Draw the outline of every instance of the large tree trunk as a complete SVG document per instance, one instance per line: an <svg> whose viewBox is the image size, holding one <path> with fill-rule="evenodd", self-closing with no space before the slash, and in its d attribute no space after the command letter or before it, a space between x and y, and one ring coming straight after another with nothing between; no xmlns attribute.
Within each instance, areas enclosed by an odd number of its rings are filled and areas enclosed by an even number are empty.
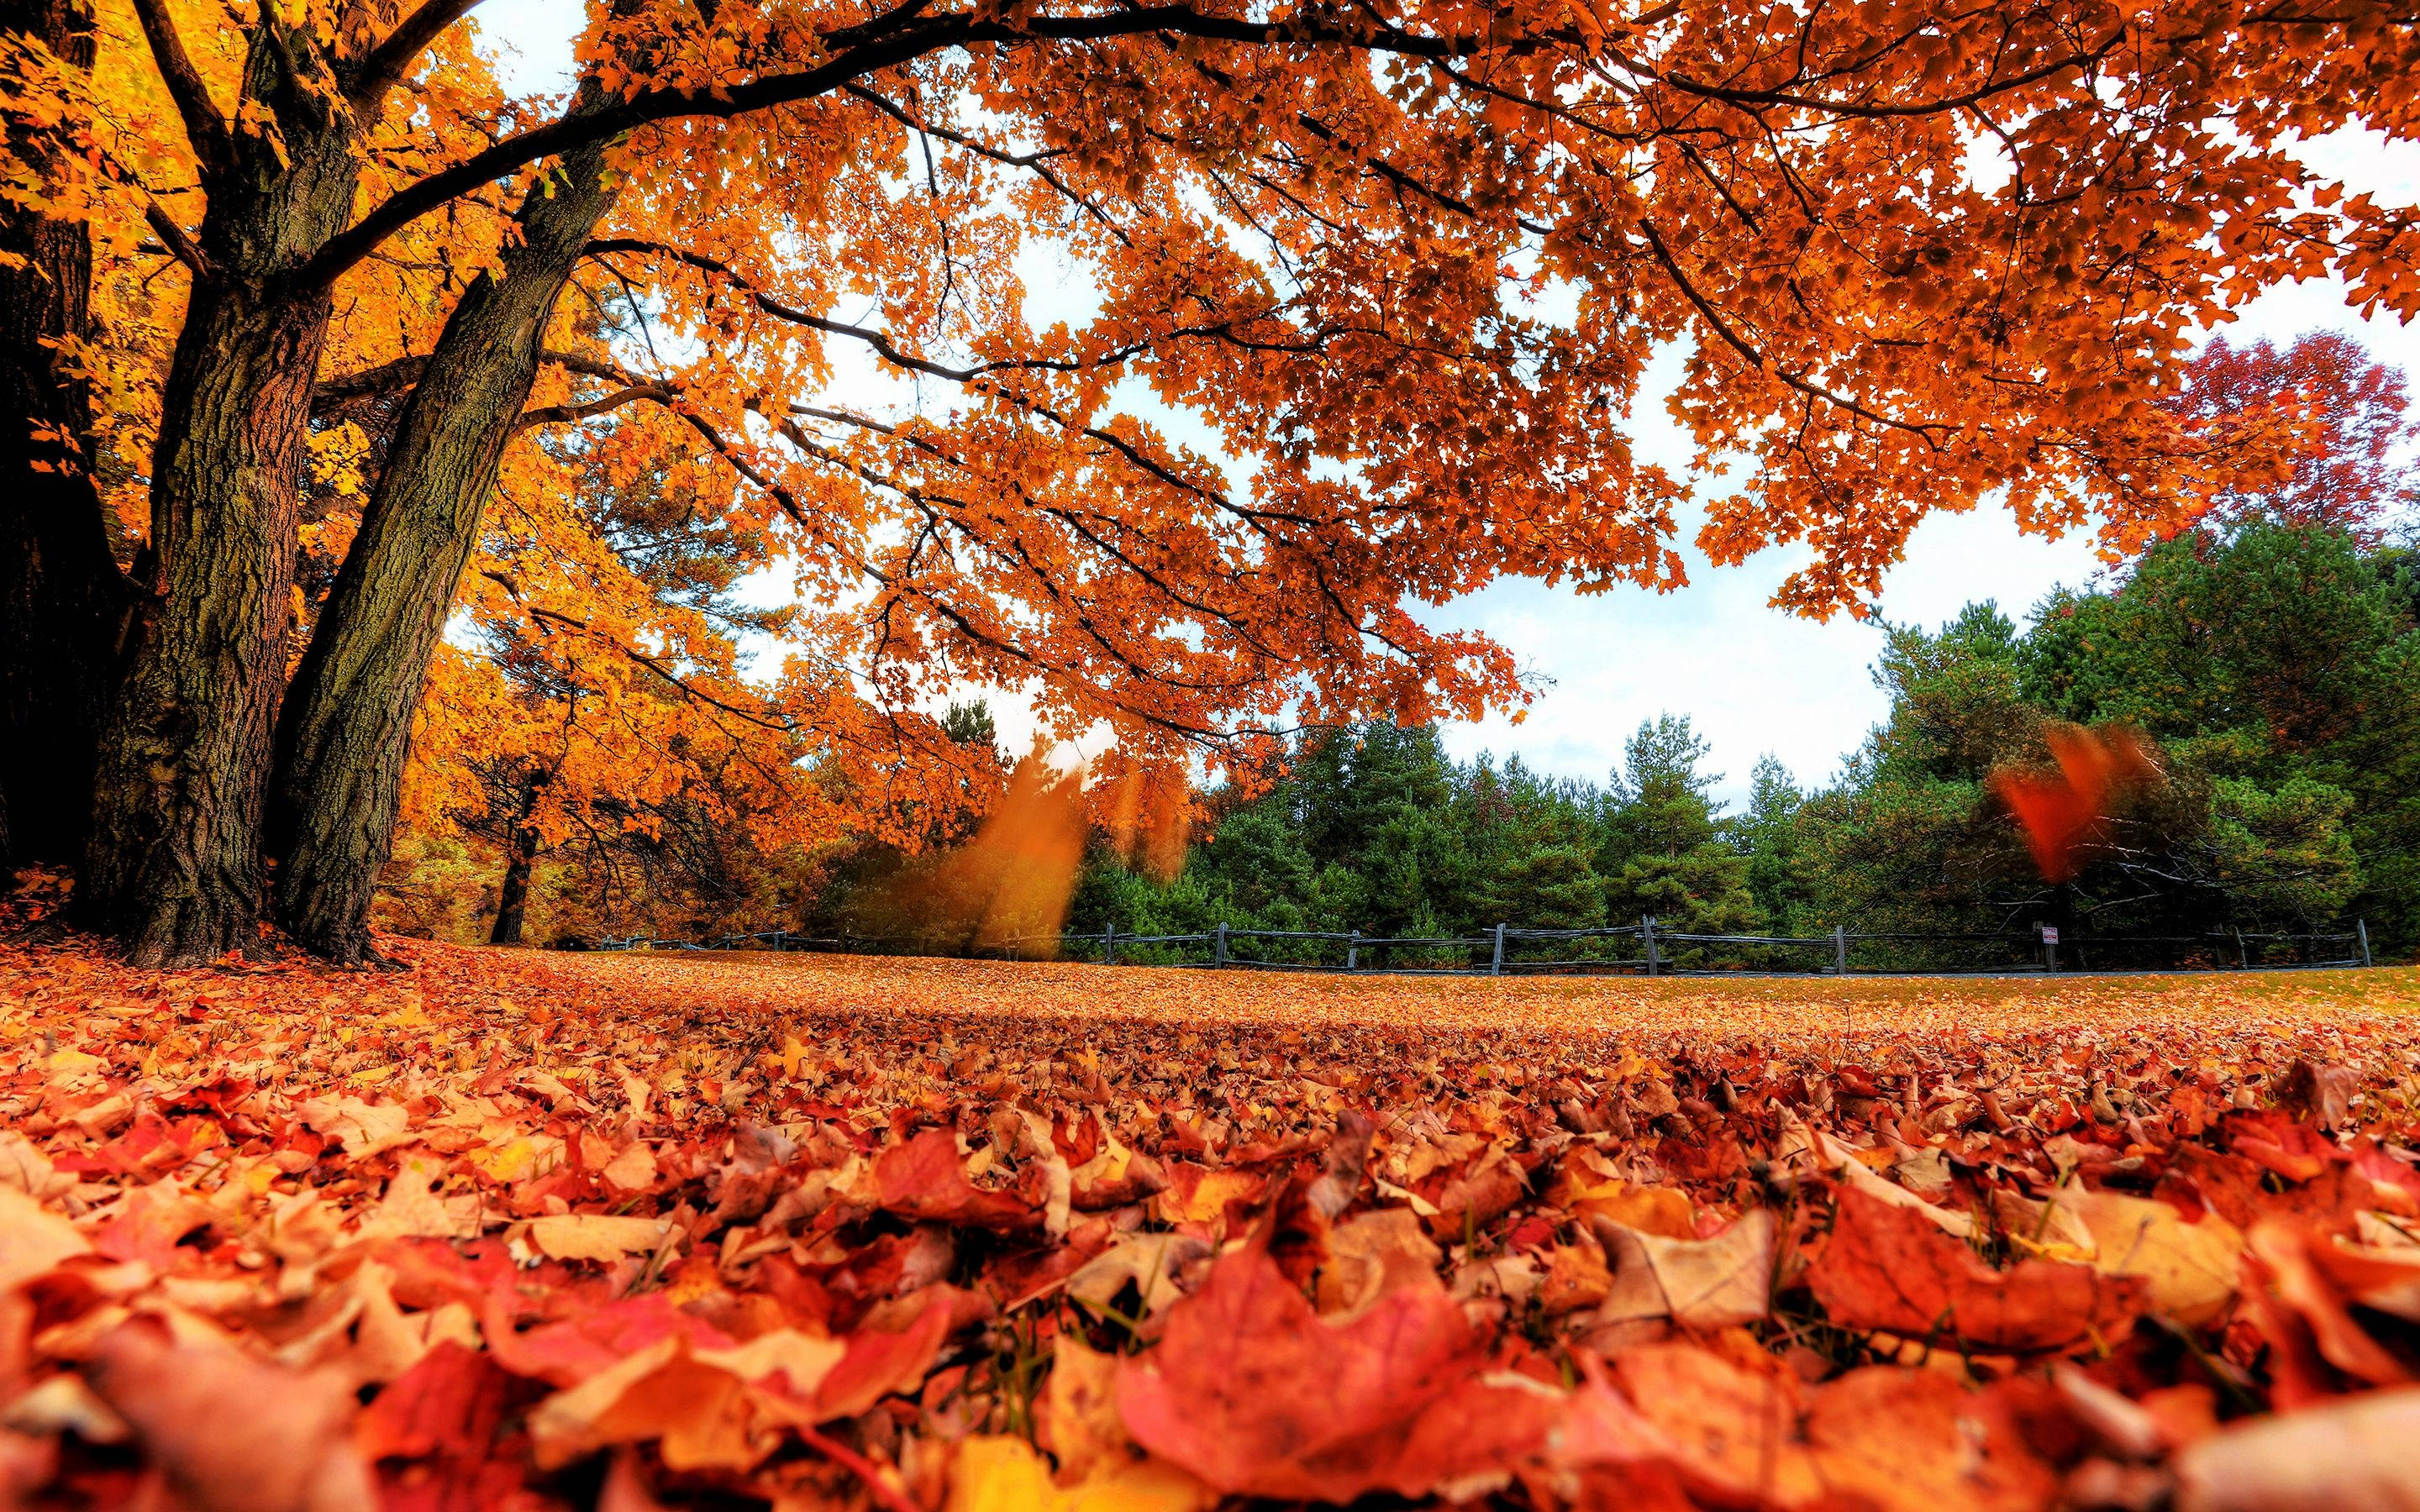
<svg viewBox="0 0 2420 1512"><path fill-rule="evenodd" d="M152 491L160 602L145 626L106 733L95 784L95 817L83 898L94 920L120 936L135 964L163 965L206 961L257 939L262 884L259 822L276 704L285 675L305 421L329 308L325 296L301 301L224 287L195 294L170 373Z"/></svg>
<svg viewBox="0 0 2420 1512"><path fill-rule="evenodd" d="M521 242L504 257L503 274L475 282L458 304L401 414L383 468L280 717L270 842L279 864L276 904L280 922L302 945L343 963L372 957L366 919L378 878L388 856L414 715L428 665L479 532L480 514L530 391L551 313L582 252L614 198L600 146L569 154L550 192L533 189L518 216Z"/></svg>
<svg viewBox="0 0 2420 1512"><path fill-rule="evenodd" d="M82 852L90 815L94 750L114 682L119 640L133 594L112 555L110 536L91 474L89 387L62 359L57 344L87 335L91 249L84 225L10 211L0 227L0 870L28 863L72 863ZM72 68L89 69L95 51L90 18L70 0L0 0L0 29L39 39ZM20 141L14 147L39 162L48 144Z"/></svg>
<svg viewBox="0 0 2420 1512"><path fill-rule="evenodd" d="M536 835L525 826L515 829L508 848L507 864L500 887L499 911L491 932L490 944L500 946L518 946L522 943L526 900L534 864Z"/></svg>
<svg viewBox="0 0 2420 1512"><path fill-rule="evenodd" d="M138 965L191 964L257 942L263 882L259 833L273 721L286 673L300 490L311 395L332 305L328 289L302 285L296 271L349 217L357 171L349 119L330 90L296 88L291 71L312 44L262 28L248 60L247 99L273 101L279 131L229 132L230 168L208 177L209 207L198 241L212 274L196 280L164 388L151 486L155 605L146 617L103 734L95 782L94 818L79 900L92 920L118 934Z"/></svg>

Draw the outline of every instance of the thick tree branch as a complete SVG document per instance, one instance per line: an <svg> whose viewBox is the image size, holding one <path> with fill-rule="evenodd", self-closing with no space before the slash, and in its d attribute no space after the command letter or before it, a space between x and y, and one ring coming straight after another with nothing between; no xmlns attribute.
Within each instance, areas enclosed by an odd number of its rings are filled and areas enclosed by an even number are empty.
<svg viewBox="0 0 2420 1512"><path fill-rule="evenodd" d="M147 195L145 219L169 253L191 270L196 282L207 282L214 276L212 268L200 250L157 202Z"/></svg>
<svg viewBox="0 0 2420 1512"><path fill-rule="evenodd" d="M669 384L644 383L629 386L595 400L549 406L526 410L515 422L515 432L537 425L576 422L615 409L635 402L649 401L668 403L676 396L676 390Z"/></svg>
<svg viewBox="0 0 2420 1512"><path fill-rule="evenodd" d="M375 115L387 91L395 85L444 30L477 6L482 0L427 0L360 60L348 93L357 114L365 118Z"/></svg>
<svg viewBox="0 0 2420 1512"><path fill-rule="evenodd" d="M1013 23L975 13L955 13L915 21L851 45L825 64L800 72L772 75L710 92L689 88L648 90L531 129L402 189L326 244L299 275L306 283L331 283L395 232L461 194L546 158L660 122L683 118L726 119L831 93L863 77L940 50L989 42L1095 41L1156 34L1256 45L1318 43L1433 58L1460 57L1481 50L1476 41L1412 36L1390 28L1352 31L1293 20L1281 25L1201 12L1182 4L1140 7L1070 17L1028 17ZM1501 51L1519 52L1571 39L1559 34L1530 38Z"/></svg>
<svg viewBox="0 0 2420 1512"><path fill-rule="evenodd" d="M351 403L401 392L417 382L429 358L426 354L412 354L352 373L322 380L314 389L311 409L315 417L328 414ZM578 353L549 349L540 351L539 361L584 375L633 386L645 382L610 362Z"/></svg>
<svg viewBox="0 0 2420 1512"><path fill-rule="evenodd" d="M179 116L206 178L216 178L233 165L231 128L218 109L190 56L165 0L134 0L134 7L157 67Z"/></svg>

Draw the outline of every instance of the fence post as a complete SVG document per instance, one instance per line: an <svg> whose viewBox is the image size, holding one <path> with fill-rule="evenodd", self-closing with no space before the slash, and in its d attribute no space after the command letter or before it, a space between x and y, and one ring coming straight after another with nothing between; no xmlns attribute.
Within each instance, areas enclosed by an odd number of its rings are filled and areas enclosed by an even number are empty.
<svg viewBox="0 0 2420 1512"><path fill-rule="evenodd" d="M2366 920L2356 919L2356 930L2363 967L2368 967L2372 965L2371 950L2366 926Z"/></svg>
<svg viewBox="0 0 2420 1512"><path fill-rule="evenodd" d="M1500 922L1494 929L1493 954L1490 970L1490 976L1500 976L1502 968L1507 924Z"/></svg>
<svg viewBox="0 0 2420 1512"><path fill-rule="evenodd" d="M1112 965L1116 964L1115 949L1117 932L1113 921L1107 926L1104 940L1104 965Z"/></svg>
<svg viewBox="0 0 2420 1512"><path fill-rule="evenodd" d="M1228 923L1222 920L1218 927L1215 940L1213 968L1223 968L1227 962L1228 953L1229 927Z"/></svg>
<svg viewBox="0 0 2420 1512"><path fill-rule="evenodd" d="M1643 916L1641 921L1644 944L1645 974L1652 978L1656 974L1658 956L1654 933L1655 916Z"/></svg>
<svg viewBox="0 0 2420 1512"><path fill-rule="evenodd" d="M1351 972L1357 969L1357 957L1359 934L1357 928L1350 932L1345 970Z"/></svg>
<svg viewBox="0 0 2420 1512"><path fill-rule="evenodd" d="M2054 973L2058 970L2057 954L2057 944L2055 936L2045 928L2041 935L2041 946L2043 952L2045 970Z"/></svg>
<svg viewBox="0 0 2420 1512"><path fill-rule="evenodd" d="M2235 937L2239 949L2239 969L2248 969L2248 949L2240 927L2230 926Z"/></svg>
<svg viewBox="0 0 2420 1512"><path fill-rule="evenodd" d="M1847 944L1844 925L1836 924L1834 932L1835 960L1836 976L1845 976L1848 968Z"/></svg>

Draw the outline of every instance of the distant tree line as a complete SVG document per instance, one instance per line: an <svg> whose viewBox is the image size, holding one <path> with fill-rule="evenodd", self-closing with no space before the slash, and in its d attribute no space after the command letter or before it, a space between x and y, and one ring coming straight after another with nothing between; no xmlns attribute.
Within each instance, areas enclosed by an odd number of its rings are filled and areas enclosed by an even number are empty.
<svg viewBox="0 0 2420 1512"><path fill-rule="evenodd" d="M1102 843L1087 856L1068 928L1180 934L1217 927L1446 936L1493 927L1584 928L1652 917L1680 933L2020 931L2055 923L2071 937L2314 932L2363 916L2381 949L2420 944L2420 596L2411 549L2366 542L2344 529L2255 518L2157 544L2109 585L2054 594L2019 627L1992 604L1973 605L1937 631L1894 626L1874 671L1890 711L1828 785L1808 790L1770 755L1756 763L1744 807L1718 804L1707 745L1683 714L1642 722L1603 783L1547 777L1515 758L1455 763L1433 729L1368 724L1312 733L1264 793L1214 795L1215 822L1171 880L1155 880ZM2046 884L1988 779L1997 770L2048 766L2054 722L2122 723L2149 737L2164 777L2119 800L2070 880Z"/></svg>

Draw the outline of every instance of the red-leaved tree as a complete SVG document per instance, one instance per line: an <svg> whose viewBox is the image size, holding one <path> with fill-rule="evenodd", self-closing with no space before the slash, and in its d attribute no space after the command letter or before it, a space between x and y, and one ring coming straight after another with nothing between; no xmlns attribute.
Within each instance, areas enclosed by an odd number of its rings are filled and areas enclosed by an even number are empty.
<svg viewBox="0 0 2420 1512"><path fill-rule="evenodd" d="M2401 370L2375 360L2359 340L2338 332L2314 331L2281 349L2266 340L2240 347L2216 336L2196 355L2174 404L2180 415L2224 440L2275 423L2298 427L2290 471L2280 476L2251 471L2213 495L2206 520L2221 527L2257 518L2346 531L2373 547L2389 517L2420 496L2410 464L2412 444L2420 441L2420 425L2412 421Z"/></svg>

